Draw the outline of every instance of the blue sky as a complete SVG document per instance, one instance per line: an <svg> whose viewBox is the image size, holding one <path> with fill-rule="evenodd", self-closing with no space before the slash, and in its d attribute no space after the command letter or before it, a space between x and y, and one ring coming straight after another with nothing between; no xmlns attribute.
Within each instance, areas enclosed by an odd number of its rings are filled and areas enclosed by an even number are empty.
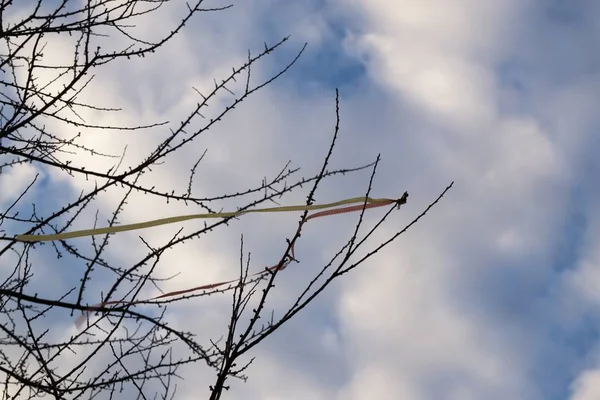
<svg viewBox="0 0 600 400"><path fill-rule="evenodd" d="M120 124L179 119L198 99L191 87L207 88L245 59L248 48L257 51L291 33L290 42L254 70L257 80L281 67L308 41L307 51L291 71L243 104L193 146L152 174L152 184L185 186L195 156L208 149L198 191L209 195L251 186L281 168L289 158L308 175L317 171L334 127L334 88L341 88L341 134L333 165L338 167L361 164L383 155L374 190L375 197L396 197L409 190L409 202L377 238L382 239L411 220L452 180L456 185L428 217L364 267L338 281L299 316L258 348L248 384L234 383L231 399L333 399L397 398L408 399L555 399L588 400L600 398L600 261L599 120L597 108L600 98L600 3L595 1L489 0L347 0L298 2L258 0L233 2L232 10L199 15L174 41L153 56L100 69L87 97L106 105L119 104L125 111L109 117L90 114L91 121ZM191 281L201 283L230 277L237 272L239 236L243 232L256 268L271 264L297 216L251 217L166 256L164 273L181 272L169 286L177 290ZM334 222L312 222L297 250L303 263L282 275L275 309L292 300L302 284L343 242L356 220L343 215ZM217 334L229 300L223 298L171 308L169 320L206 334ZM145 133L88 135L83 140L118 154L126 143L131 163L161 137L160 129ZM333 180L317 194L317 202L362 195L369 177L364 173ZM75 196L90 182L63 179L52 171L30 200L39 201L50 193ZM130 222L149 219L148 209L165 216L190 211L138 196L124 215ZM200 366L186 370L177 398L193 398L211 382L212 373ZM0 174L0 203L10 202L9 188L17 189L40 166L23 166ZM112 239L110 257L126 265L140 248L137 233ZM59 294L72 277L51 272L66 267L60 260L43 262L41 277L54 276L54 292ZM148 34L158 34L155 28L177 20L177 6L170 13L149 19L139 27ZM94 204L107 218L119 198L115 192ZM146 233L151 240L164 241L180 227L166 227ZM66 314L51 324L56 332L73 329ZM50 57L70 57L66 47L57 41ZM287 205L304 200L305 191L288 196ZM92 222L92 213L80 222L82 227ZM106 289L101 276L95 293Z"/></svg>

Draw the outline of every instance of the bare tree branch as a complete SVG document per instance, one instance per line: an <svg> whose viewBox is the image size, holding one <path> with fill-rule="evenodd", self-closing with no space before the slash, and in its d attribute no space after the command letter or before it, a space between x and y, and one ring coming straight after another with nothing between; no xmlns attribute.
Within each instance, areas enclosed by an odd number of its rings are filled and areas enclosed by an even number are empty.
<svg viewBox="0 0 600 400"><path fill-rule="evenodd" d="M263 60L286 44L288 36L256 53L249 51L246 61L232 69L229 75L215 80L214 88L204 93L195 88L199 102L187 111L181 122L151 121L129 126L105 123L87 115L110 115L124 110L83 100L98 71L117 59L123 62L159 51L200 13L225 10L232 6L202 8L203 0L188 3L164 0L38 0L26 1L0 0L0 145L0 180L6 179L10 173L32 168L35 172L20 192L0 206L0 371L3 399L174 398L182 367L198 363L206 366L217 374L208 397L219 400L233 378L246 381L253 359L241 358L314 300L333 280L363 264L423 217L451 186L409 225L358 258L357 251L366 247L366 241L386 220L394 206L365 235L360 235L367 203L359 207L356 229L346 243L298 295L292 307L276 319L268 301L280 273L290 262L298 262L293 249L311 215L305 210L274 267L250 274L250 256L245 255L243 236L240 242L239 279L201 290L185 290L157 299L143 300L148 289L165 293L165 284L174 276L164 277L157 272L169 252L175 252L232 222L232 216L185 231L181 229L159 245L141 237L145 254L122 260L112 257L118 240L108 233L81 241L61 240L45 243L15 241L15 234L51 234L65 232L91 217L99 224L100 212L92 210L105 195L119 198L107 222L110 227L118 225L138 193L148 198L202 207L207 213L217 213L223 201L236 200L243 211L281 198L307 185L311 186L305 205L313 204L317 188L340 175L371 169L371 179L363 192L369 197L379 162L338 169L328 169L340 132L339 99L336 91L336 126L318 173L304 178L290 162L260 183L222 194L198 194L194 184L206 151L192 160L183 190L148 184L160 166L177 158L234 109L292 68L304 51L306 44L278 72L257 83L250 72ZM171 305L230 293L231 305L228 324L219 340L170 326L168 309ZM159 141L137 164L125 165L126 147L111 154L86 143L85 139L104 132L130 132L139 134L148 129L163 132ZM139 36L135 25L174 3L181 4L179 19L157 38ZM92 183L71 198L67 190L59 206L45 200L48 171L71 183L83 177ZM69 282L63 288L44 281L43 269L55 258L68 267ZM59 37L71 46L72 57L49 62L48 48ZM82 330L64 330L81 314L86 316ZM109 163L107 168L94 168L98 159ZM101 299L93 299L99 286L105 289ZM227 95L230 102L220 107L220 95ZM68 129L77 129L77 134L65 135ZM407 193L396 204L406 202Z"/></svg>

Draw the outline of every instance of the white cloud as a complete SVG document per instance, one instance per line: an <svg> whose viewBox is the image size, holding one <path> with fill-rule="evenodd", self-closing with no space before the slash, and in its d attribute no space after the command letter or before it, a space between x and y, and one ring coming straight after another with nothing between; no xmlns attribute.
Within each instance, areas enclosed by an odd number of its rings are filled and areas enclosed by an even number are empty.
<svg viewBox="0 0 600 400"><path fill-rule="evenodd" d="M409 381L424 398L436 397L435 376L449 374L449 382L437 382L450 392L466 386L474 393L485 394L486 398L506 398L524 383L518 368L508 368L509 365L523 365L526 361L519 353L510 336L492 326L484 326L476 315L469 315L458 304L448 284L462 268L451 257L445 258L444 249L427 228L424 232L414 233L400 239L397 252L376 258L346 281L340 302L341 331L346 339L345 351L352 354L359 375L361 366L368 364L373 368L390 370L402 380ZM392 397L401 398L403 389L398 389L390 381L389 386L382 383Z"/></svg>
<svg viewBox="0 0 600 400"><path fill-rule="evenodd" d="M470 127L484 124L496 116L497 86L490 62L498 57L506 40L511 38L508 24L518 22L518 12L527 2L459 1L452 2L442 1L415 2L409 1L347 1L366 14L367 26L362 34L350 38L357 53L367 58L372 77L390 90L398 92L429 112L432 118L442 118L445 124L456 124L462 128L465 124Z"/></svg>
<svg viewBox="0 0 600 400"><path fill-rule="evenodd" d="M17 200L17 198L35 178L36 171L35 168L28 164L21 164L15 166L3 168L0 183L0 204L5 207L7 207L13 202ZM43 175L40 175L37 180L42 180ZM27 194L27 199L30 197Z"/></svg>
<svg viewBox="0 0 600 400"><path fill-rule="evenodd" d="M351 382L350 386L340 393L337 398L357 400L367 398L398 398L415 400L419 400L424 398L420 393L418 385L394 371L393 367L383 368L379 365L371 365L367 363L361 369L357 371Z"/></svg>
<svg viewBox="0 0 600 400"><path fill-rule="evenodd" d="M573 385L573 393L569 400L592 400L600 398L600 370L590 370L582 373L577 379Z"/></svg>

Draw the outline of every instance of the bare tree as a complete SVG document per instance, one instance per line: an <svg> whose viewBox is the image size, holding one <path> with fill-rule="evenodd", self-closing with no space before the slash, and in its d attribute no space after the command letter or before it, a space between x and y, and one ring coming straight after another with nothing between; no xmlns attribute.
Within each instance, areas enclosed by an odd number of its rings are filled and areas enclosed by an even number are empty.
<svg viewBox="0 0 600 400"><path fill-rule="evenodd" d="M202 156L190 168L187 191L178 193L172 188L149 185L154 170L202 135L250 95L277 79L295 63L304 48L282 69L265 81L255 83L251 76L251 67L286 43L287 37L249 57L208 93L198 92L198 104L176 125L160 122L130 126L87 123L83 115L87 112L112 113L120 110L78 100L94 77L92 72L108 63L147 55L167 44L197 13L222 10L229 7L203 9L201 0L186 6L178 24L168 29L170 33L153 42L136 36L133 30L136 20L157 12L169 2L165 0L18 1L0 1L0 77L2 85L0 119L0 184L10 171L28 164L70 179L85 177L95 185L55 208L29 202L28 194L42 187L39 172L15 199L0 204L0 320L0 371L3 399L45 397L62 398L173 398L180 369L186 365L201 362L214 369L217 377L208 397L219 400L231 377L246 380L246 371L252 359L241 358L300 311L338 277L359 266L414 224L441 198L451 185L411 224L357 258L357 252L397 206L405 202L407 194L390 203L389 211L362 236L358 235L369 199L360 204L356 228L346 244L298 295L289 310L275 319L267 302L278 275L294 258L294 246L311 216L307 207L275 266L251 275L241 240L239 280L190 289L145 300L140 297L143 288L160 288L165 281L155 273L161 262L161 256L226 225L236 216L224 217L191 232L180 232L158 247L139 237L147 247L147 255L125 265L109 261L112 234L94 234L86 247L64 238L45 242L18 240L17 235L57 234L71 230L102 193L124 193L107 224L115 228L133 192L201 207L208 213L216 213L224 200L239 199L241 212L278 199L304 185L312 185L305 205L312 206L315 192L325 179L368 168L373 169L365 195L369 196L379 157L372 164L328 171L329 160L337 140L339 128L338 98L336 93L337 124L319 173L303 179L288 165L260 185L217 196L201 198L193 189L194 176ZM191 332L170 327L165 313L167 304L222 293L231 293L232 305L228 328L220 340L195 337ZM81 142L83 138L111 131L143 131L164 128L163 140L138 164L123 168L123 155L105 154ZM54 256L76 266L78 283L57 297L51 289L41 293L39 285L32 291L40 261ZM57 35L70 35L74 58L58 63L48 62L44 49ZM85 316L81 330L66 339L47 327L49 319L63 320L66 315ZM90 283L100 276L113 281L98 305L84 301ZM68 157L83 153L90 159L115 160L106 170L72 162ZM206 109L221 93L229 93L233 99L208 119ZM81 131L72 138L58 133L59 126L75 127ZM156 311L148 314L137 309L138 304L152 305ZM178 356L172 351L175 346L185 346L187 357ZM238 83L241 78L239 95L229 88Z"/></svg>

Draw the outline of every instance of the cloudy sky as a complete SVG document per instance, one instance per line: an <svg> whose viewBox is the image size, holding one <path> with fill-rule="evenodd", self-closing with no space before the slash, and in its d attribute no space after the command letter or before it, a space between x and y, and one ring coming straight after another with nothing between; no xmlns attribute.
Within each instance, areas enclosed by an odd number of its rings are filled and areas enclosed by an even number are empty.
<svg viewBox="0 0 600 400"><path fill-rule="evenodd" d="M382 240L417 216L452 180L455 187L424 220L359 269L337 281L305 311L259 347L246 384L235 382L228 399L557 399L588 400L600 398L600 192L598 188L600 142L597 106L600 100L600 3L592 0L376 0L234 1L231 10L199 14L176 39L149 58L111 65L100 71L87 96L102 105L118 104L122 113L89 115L95 122L129 124L169 120L176 124L199 99L192 87L208 90L214 78L223 79L252 52L291 34L283 48L256 66L253 73L257 81L282 68L307 41L306 52L289 72L242 104L221 123L151 176L156 187L187 187L187 172L204 150L208 149L197 183L197 194L213 195L248 188L273 175L290 159L305 177L317 172L334 130L336 86L340 90L340 137L332 167L349 167L367 163L382 155L372 195L395 198L408 191L409 201L376 236ZM166 255L163 273L182 273L166 286L173 289L236 276L239 260L239 239L242 232L255 269L274 263L298 216L253 216ZM328 258L346 241L357 216L346 215L310 222L296 250L302 262L283 275L273 308L283 307ZM0 178L0 203L11 202L18 186L39 171L44 177L34 196L48 211L60 206L61 196L76 195L89 183L32 165L4 171ZM200 334L218 336L229 298L210 300L197 299L172 309L168 317L174 326L185 326ZM119 155L126 143L131 163L145 154L167 131L158 129L146 132L86 135L84 142ZM318 203L363 195L368 183L368 171L328 181L317 194ZM131 200L123 221L132 222L191 211L182 206L137 197ZM191 399L206 391L214 375L199 365L184 372L187 379L179 384L178 398ZM59 294L74 283L60 260L42 262L44 250L39 251L40 276ZM110 258L124 265L136 259L135 248L144 253L135 233L111 242ZM140 23L139 29L152 37L176 21L181 10L177 5ZM181 227L175 226L144 232L145 238L162 243ZM106 219L115 208L120 192L100 199L96 206ZM56 335L75 329L68 314L51 324ZM56 40L50 58L72 57L67 46ZM304 189L285 198L286 205L302 201L308 192ZM108 283L98 278L97 296ZM226 4L214 0L204 6L215 7ZM113 162L97 160L99 169ZM381 213L373 211L371 222Z"/></svg>

